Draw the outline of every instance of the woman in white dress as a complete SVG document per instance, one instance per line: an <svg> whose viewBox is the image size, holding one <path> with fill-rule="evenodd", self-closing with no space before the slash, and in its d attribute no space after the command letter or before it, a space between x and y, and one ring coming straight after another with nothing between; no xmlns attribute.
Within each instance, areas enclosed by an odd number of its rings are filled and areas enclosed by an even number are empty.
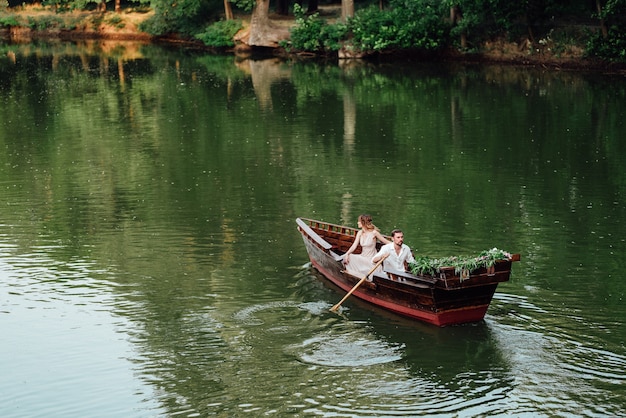
<svg viewBox="0 0 626 418"><path fill-rule="evenodd" d="M360 277L365 275L375 266L371 259L377 254L376 243L379 241L385 244L391 242L383 236L372 222L371 215L363 214L358 217L357 225L360 229L357 233L353 244L343 256L343 262L348 273ZM353 254L360 244L361 248L361 254Z"/></svg>

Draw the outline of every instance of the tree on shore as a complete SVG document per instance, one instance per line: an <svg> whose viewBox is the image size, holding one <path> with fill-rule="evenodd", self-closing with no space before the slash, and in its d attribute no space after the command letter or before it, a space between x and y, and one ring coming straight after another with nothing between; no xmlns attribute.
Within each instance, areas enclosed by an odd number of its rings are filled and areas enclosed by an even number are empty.
<svg viewBox="0 0 626 418"><path fill-rule="evenodd" d="M289 39L289 29L278 27L272 23L269 17L270 0L256 0L256 4L253 10L250 22L249 35L247 45L261 47L278 47L280 42Z"/></svg>

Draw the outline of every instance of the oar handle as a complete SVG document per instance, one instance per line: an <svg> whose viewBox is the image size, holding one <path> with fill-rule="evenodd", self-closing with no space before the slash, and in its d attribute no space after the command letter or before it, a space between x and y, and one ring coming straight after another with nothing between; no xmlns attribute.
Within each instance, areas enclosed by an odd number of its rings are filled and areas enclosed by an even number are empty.
<svg viewBox="0 0 626 418"><path fill-rule="evenodd" d="M333 306L330 310L330 311L334 312L338 310L340 306L358 287L376 270L387 257L388 256L383 256L366 275L362 278L360 280L341 300L340 302Z"/></svg>

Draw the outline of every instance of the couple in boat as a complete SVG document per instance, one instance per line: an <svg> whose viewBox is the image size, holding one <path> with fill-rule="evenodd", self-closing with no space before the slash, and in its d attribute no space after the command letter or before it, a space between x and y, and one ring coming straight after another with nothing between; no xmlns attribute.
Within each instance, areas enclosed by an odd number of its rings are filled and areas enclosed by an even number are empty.
<svg viewBox="0 0 626 418"><path fill-rule="evenodd" d="M358 277L363 277L380 261L384 258L383 269L379 268L375 271L380 272L384 270L407 271L408 263L416 262L409 247L403 243L403 232L398 229L394 229L391 233L392 242L383 236L372 222L371 215L363 214L358 217L357 223L359 228L353 244L343 256L343 263L348 273ZM376 250L376 245L379 240L384 244L378 252ZM360 254L353 254L360 244L362 250Z"/></svg>

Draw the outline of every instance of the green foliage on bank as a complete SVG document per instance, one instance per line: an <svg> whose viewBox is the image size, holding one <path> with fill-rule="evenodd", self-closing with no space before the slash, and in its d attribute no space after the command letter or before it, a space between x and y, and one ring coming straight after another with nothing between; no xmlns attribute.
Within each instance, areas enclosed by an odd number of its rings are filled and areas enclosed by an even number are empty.
<svg viewBox="0 0 626 418"><path fill-rule="evenodd" d="M510 7L499 8L499 13L489 12L487 3L493 3L499 0L472 2L468 1L463 7L463 18L453 25L450 20L451 7L459 7L458 2L431 0L391 0L388 7L381 10L376 4L357 10L354 16L345 23L328 23L317 15L298 18L292 32L290 47L297 50L317 52L327 52L336 50L343 46L351 51L364 53L379 52L391 52L401 50L416 50L426 52L438 51L454 44L454 38L464 34L473 33L472 40L478 41L508 28L507 17L510 13ZM325 42L327 33L342 34L343 38ZM299 10L296 5L296 17ZM502 0L503 5L508 3Z"/></svg>
<svg viewBox="0 0 626 418"><path fill-rule="evenodd" d="M27 25L30 29L37 30L47 30L65 28L65 20L57 16L48 16L36 18L29 16L27 19L28 22Z"/></svg>
<svg viewBox="0 0 626 418"><path fill-rule="evenodd" d="M20 23L15 16L11 15L7 15L9 16L0 16L0 28L5 27L20 26Z"/></svg>
<svg viewBox="0 0 626 418"><path fill-rule="evenodd" d="M285 44L289 49L322 53L336 51L343 47L354 52L372 52L419 49L429 51L436 50L445 45L447 36L444 23L441 18L442 3L434 0L393 0L391 9L379 10L377 6L370 6L356 12L354 17L345 22L329 23L317 14L305 16L302 8L298 5L293 6L297 25L292 29L290 42Z"/></svg>
<svg viewBox="0 0 626 418"><path fill-rule="evenodd" d="M615 28L609 29L609 34L606 38L596 33L590 39L587 45L587 55L589 56L603 58L610 61L621 62L626 62L626 33L620 31Z"/></svg>
<svg viewBox="0 0 626 418"><path fill-rule="evenodd" d="M447 26L442 16L447 9L440 0L392 0L388 9L380 10L374 6L358 11L353 18L348 21L352 37L351 42L354 46L363 51L375 51L408 50L416 49L426 51L432 51L439 50L447 44Z"/></svg>
<svg viewBox="0 0 626 418"><path fill-rule="evenodd" d="M294 8L295 22L297 23L291 33L290 42L285 42L281 45L289 49L319 53L330 51L337 51L341 46L342 40L345 39L347 32L347 26L342 23L329 24L325 19L320 18L319 13L315 13L307 16L304 9L299 5L295 3Z"/></svg>
<svg viewBox="0 0 626 418"><path fill-rule="evenodd" d="M607 0L603 8L594 16L604 22L606 33L601 30L594 32L587 43L587 55L598 57L617 62L626 62L626 0Z"/></svg>
<svg viewBox="0 0 626 418"><path fill-rule="evenodd" d="M164 0L153 0L151 3L155 13L151 18L143 22L139 27L139 29L152 35L180 34L190 36L202 32L208 22L216 21L219 13L223 11L223 2L216 0L178 0L175 2Z"/></svg>
<svg viewBox="0 0 626 418"><path fill-rule="evenodd" d="M204 31L194 36L205 44L205 45L217 48L229 47L233 47L235 44L233 39L235 35L243 26L241 20L222 20L206 27Z"/></svg>
<svg viewBox="0 0 626 418"><path fill-rule="evenodd" d="M366 53L408 51L415 50L425 52L439 51L449 47L466 50L478 50L484 42L498 38L513 41L529 40L531 44L545 45L549 42L553 52L558 54L573 45L587 46L587 56L626 62L626 0L608 0L600 3L602 7L601 12L582 1L566 2L559 0L512 2L505 0L391 0L386 8L382 9L374 5L361 8L347 22L329 23L317 14L304 16L299 6L295 6L296 24L292 29L291 40L284 45L292 50L320 53L331 53L342 48L355 52ZM584 31L568 31L563 22L578 27L578 20L592 29ZM608 27L607 31L600 30L602 25Z"/></svg>

